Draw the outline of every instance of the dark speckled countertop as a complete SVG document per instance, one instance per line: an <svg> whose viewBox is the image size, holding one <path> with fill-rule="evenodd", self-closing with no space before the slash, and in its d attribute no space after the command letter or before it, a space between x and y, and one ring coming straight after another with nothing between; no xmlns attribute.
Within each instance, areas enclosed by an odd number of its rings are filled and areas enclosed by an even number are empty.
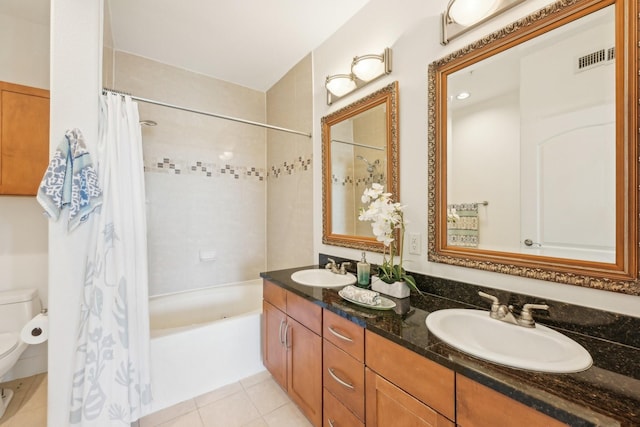
<svg viewBox="0 0 640 427"><path fill-rule="evenodd" d="M317 265L260 273L262 277L415 352L495 390L572 426L607 426L640 427L640 319L547 300L543 301L517 294L509 294L488 288L424 276L415 276L423 295L415 294L404 300L393 299L398 304L394 310L384 311L363 308L343 300L334 289L310 287L295 283L289 278L294 271L318 267ZM429 333L424 320L430 312L448 308L461 308L488 309L488 304L476 295L478 290L491 293L517 307L524 302L545 302L550 305L549 313L535 316L538 322L558 330L583 345L594 358L594 365L586 371L569 374L548 374L508 368L472 357L456 350Z"/></svg>

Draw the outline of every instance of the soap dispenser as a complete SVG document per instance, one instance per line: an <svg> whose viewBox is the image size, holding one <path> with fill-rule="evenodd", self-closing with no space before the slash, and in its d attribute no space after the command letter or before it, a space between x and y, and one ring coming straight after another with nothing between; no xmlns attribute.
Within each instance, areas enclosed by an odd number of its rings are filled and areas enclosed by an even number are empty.
<svg viewBox="0 0 640 427"><path fill-rule="evenodd" d="M370 264L366 260L366 253L362 251L362 256L361 261L357 263L357 283L359 287L369 287L370 271Z"/></svg>

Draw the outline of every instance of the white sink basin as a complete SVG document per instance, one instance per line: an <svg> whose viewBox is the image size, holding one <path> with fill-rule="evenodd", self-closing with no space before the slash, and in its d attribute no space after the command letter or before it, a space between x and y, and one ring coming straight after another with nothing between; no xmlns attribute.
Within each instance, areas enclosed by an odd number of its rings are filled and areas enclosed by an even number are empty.
<svg viewBox="0 0 640 427"><path fill-rule="evenodd" d="M461 309L446 309L430 313L426 319L426 325L433 334L448 344L475 357L510 367L542 372L561 373L578 372L589 368L592 364L592 357L582 346L561 333L539 324L531 329L490 318L488 311Z"/></svg>
<svg viewBox="0 0 640 427"><path fill-rule="evenodd" d="M297 283L308 286L323 287L341 287L353 284L356 282L356 278L353 274L349 273L343 275L334 273L329 270L323 269L309 269L305 270L300 270L295 272L291 275L291 279Z"/></svg>

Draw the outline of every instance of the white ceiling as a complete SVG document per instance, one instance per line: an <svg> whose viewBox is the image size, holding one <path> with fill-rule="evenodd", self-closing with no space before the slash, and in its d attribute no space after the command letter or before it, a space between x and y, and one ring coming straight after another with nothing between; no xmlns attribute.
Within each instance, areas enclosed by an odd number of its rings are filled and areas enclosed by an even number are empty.
<svg viewBox="0 0 640 427"><path fill-rule="evenodd" d="M281 78L298 62L323 42L370 0L116 0L105 0L105 12L110 16L113 48L241 85L255 90L266 91ZM44 25L49 25L50 0L0 0L0 13Z"/></svg>
<svg viewBox="0 0 640 427"><path fill-rule="evenodd" d="M257 90L266 91L281 78L298 62L330 36L370 0L363 0L170 0L108 0L110 13L114 49L127 52L234 83Z"/></svg>

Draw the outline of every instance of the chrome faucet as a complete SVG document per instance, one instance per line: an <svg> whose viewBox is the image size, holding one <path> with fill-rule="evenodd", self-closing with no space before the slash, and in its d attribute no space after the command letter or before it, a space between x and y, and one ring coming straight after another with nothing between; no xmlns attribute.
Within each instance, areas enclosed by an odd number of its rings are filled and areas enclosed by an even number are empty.
<svg viewBox="0 0 640 427"><path fill-rule="evenodd" d="M325 269L330 269L333 273L345 275L347 272L346 268L352 263L348 262L343 262L339 269L334 259L328 258L328 262L325 266Z"/></svg>
<svg viewBox="0 0 640 427"><path fill-rule="evenodd" d="M521 313L519 317L514 314L512 305L508 306L500 303L497 297L481 291L477 293L482 297L491 301L492 303L490 313L491 318L521 326L531 328L535 327L535 323L531 311L535 309L542 310L548 310L549 306L545 304L524 304Z"/></svg>

